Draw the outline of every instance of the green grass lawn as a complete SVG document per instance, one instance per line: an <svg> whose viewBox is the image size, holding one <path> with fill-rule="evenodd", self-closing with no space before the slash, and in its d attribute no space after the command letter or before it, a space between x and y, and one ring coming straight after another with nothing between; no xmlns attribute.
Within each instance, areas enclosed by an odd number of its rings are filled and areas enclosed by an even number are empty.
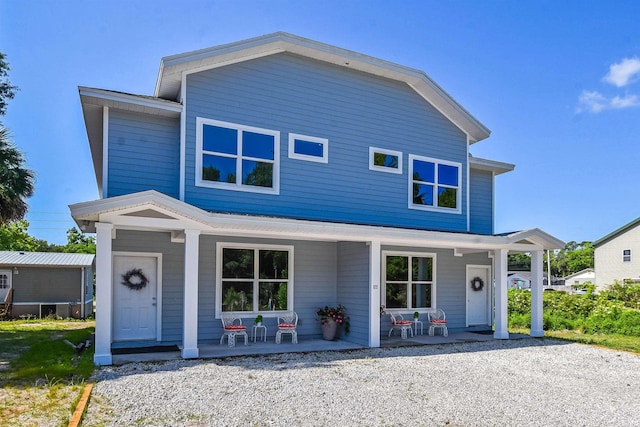
<svg viewBox="0 0 640 427"><path fill-rule="evenodd" d="M585 344L601 346L614 350L624 351L634 353L640 355L640 337L620 335L590 334L582 333L579 331L563 330L565 331L545 331L545 337L554 338ZM529 329L519 328L510 328L510 332L529 334Z"/></svg>
<svg viewBox="0 0 640 427"><path fill-rule="evenodd" d="M76 344L87 340L94 329L95 323L91 321L21 320L19 321L0 321L0 426L13 426L66 425L80 397L84 383L94 370L92 347L80 353L64 342L64 339Z"/></svg>

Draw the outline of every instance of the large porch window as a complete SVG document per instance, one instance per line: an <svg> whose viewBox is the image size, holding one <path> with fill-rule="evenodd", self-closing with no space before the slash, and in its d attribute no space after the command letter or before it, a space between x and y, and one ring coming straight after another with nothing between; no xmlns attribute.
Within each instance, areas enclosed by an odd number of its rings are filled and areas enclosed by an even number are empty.
<svg viewBox="0 0 640 427"><path fill-rule="evenodd" d="M292 272L293 260L293 248L289 246L274 246L252 245L218 244L217 253L217 302L216 306L218 312L243 312L254 313L293 310L292 296L293 292Z"/></svg>
<svg viewBox="0 0 640 427"><path fill-rule="evenodd" d="M411 253L383 252L384 260L382 304L388 309L426 309L435 307L435 254L417 253Z"/></svg>

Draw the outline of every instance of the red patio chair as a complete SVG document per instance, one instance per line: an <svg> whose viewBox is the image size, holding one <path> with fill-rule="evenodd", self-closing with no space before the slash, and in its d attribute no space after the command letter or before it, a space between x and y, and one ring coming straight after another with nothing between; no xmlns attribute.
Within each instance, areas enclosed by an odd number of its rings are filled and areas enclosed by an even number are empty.
<svg viewBox="0 0 640 427"><path fill-rule="evenodd" d="M403 319L402 315L397 313L389 313L391 320L391 327L388 336L390 337L394 330L399 330L401 333L401 338L406 340L407 336L407 330L413 338L412 321Z"/></svg>

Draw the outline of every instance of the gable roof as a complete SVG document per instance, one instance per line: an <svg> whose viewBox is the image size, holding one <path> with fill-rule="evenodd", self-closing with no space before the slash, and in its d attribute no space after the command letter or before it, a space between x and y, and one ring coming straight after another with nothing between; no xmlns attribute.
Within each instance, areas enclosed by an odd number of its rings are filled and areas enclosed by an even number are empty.
<svg viewBox="0 0 640 427"><path fill-rule="evenodd" d="M565 281L569 279L570 279L584 275L588 275L592 274L595 275L595 270L592 268L587 268L582 270L564 277Z"/></svg>
<svg viewBox="0 0 640 427"><path fill-rule="evenodd" d="M625 233L631 229L636 227L636 226L640 225L640 217L636 219L618 229L607 235L593 242L592 245L594 248L603 244Z"/></svg>
<svg viewBox="0 0 640 427"><path fill-rule="evenodd" d="M180 101L183 75L202 71L279 53L287 52L382 77L406 83L466 134L471 144L484 139L490 135L490 131L458 103L426 74L422 71L351 51L283 32L277 32L272 34L162 58L154 94L155 97L176 101Z"/></svg>
<svg viewBox="0 0 640 427"><path fill-rule="evenodd" d="M0 265L21 266L36 266L67 267L85 267L92 266L94 261L95 255L91 254L69 253L43 252L4 251L0 251Z"/></svg>

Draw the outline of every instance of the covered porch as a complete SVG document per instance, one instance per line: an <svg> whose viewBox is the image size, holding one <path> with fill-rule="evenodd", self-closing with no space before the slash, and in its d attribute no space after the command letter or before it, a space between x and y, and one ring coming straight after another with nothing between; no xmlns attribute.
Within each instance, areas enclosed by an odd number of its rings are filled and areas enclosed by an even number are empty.
<svg viewBox="0 0 640 427"><path fill-rule="evenodd" d="M144 232L166 235L171 246L171 255L158 249L158 254L146 253L156 243L152 242L141 250L158 265L158 293L152 305L162 307L169 291L167 284L160 283L168 273L161 271L165 263L174 268L172 301L180 301L180 323L173 316L172 320L181 330L171 332L180 339L179 354L182 358L217 357L241 351L244 345L238 345L231 353L228 347L211 344L219 324L218 319L220 306L210 302L220 298L220 294L210 294L211 269L205 269L200 252L216 250L216 239L242 239L246 241L286 241L292 248L301 245L332 246L338 265L333 267L338 277L333 285L336 298L349 307L353 323L357 323L358 330L339 342L347 348L380 347L386 345L386 329L380 314L383 283L382 272L385 252L428 250L449 262L448 269L455 269L453 276L442 267L438 281L455 284L457 291L447 296L458 308L458 323L462 328L471 326L465 319L463 293L466 286L464 267L478 267L476 259L480 256L489 272L486 288L489 297L487 326L495 326L492 335L473 334L474 339L510 339L507 327L507 258L509 251L532 253L532 336L542 336L542 255L544 250L562 247L564 243L537 229L502 235L484 235L320 222L275 218L211 213L154 191L139 193L72 205L72 215L82 230L97 233L96 286L96 350L94 362L99 365L108 365L121 358L113 353L114 343L123 344L114 334L113 317L117 305L114 293L114 245L121 233ZM302 335L291 351L317 351L338 343L318 341L311 330L311 317L306 317L307 336ZM314 300L310 288L298 280L296 294L296 305L304 300L307 315L312 304L324 305L326 301ZM168 310L158 309L157 343L170 340L160 336L166 328ZM270 345L256 343L243 350L261 354L270 352ZM199 329L204 327L212 331L206 340ZM280 344L274 352L284 352L289 344ZM300 249L296 249L296 265L301 258ZM425 341L443 339L439 337L424 337ZM349 263L339 264L348 255ZM256 314L246 313L247 321Z"/></svg>

